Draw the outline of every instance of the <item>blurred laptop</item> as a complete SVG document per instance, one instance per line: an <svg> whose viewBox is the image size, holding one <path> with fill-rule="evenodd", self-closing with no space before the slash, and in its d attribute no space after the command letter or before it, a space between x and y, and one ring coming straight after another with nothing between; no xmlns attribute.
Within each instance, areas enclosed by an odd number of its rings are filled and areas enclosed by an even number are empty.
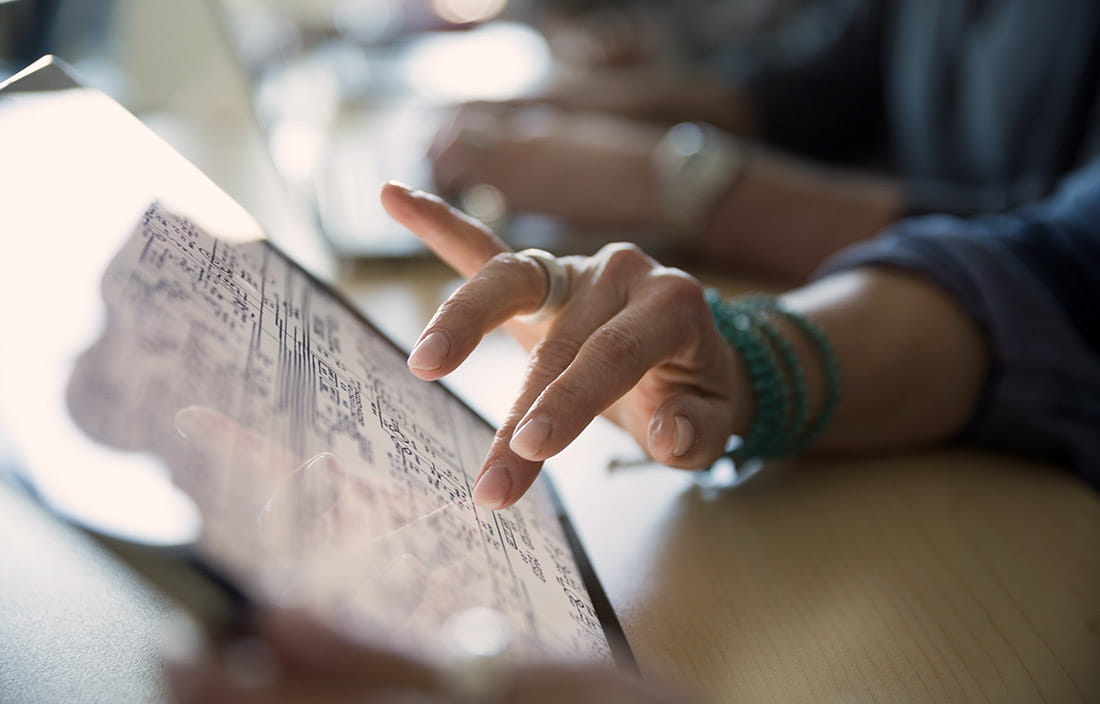
<svg viewBox="0 0 1100 704"><path fill-rule="evenodd" d="M393 178L420 188L432 189L427 153L432 139L454 105L471 100L502 100L529 93L550 75L550 53L540 34L525 24L508 20L520 11L503 0L247 0L210 0L252 90L253 109L279 175L313 207L320 230L337 256L350 259L415 257L427 253L417 239L387 218L376 197L380 183Z"/></svg>

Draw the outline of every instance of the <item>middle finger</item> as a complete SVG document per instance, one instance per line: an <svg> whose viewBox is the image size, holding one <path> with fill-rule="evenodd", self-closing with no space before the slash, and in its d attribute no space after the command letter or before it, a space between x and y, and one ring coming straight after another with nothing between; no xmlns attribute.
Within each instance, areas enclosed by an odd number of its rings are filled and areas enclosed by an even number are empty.
<svg viewBox="0 0 1100 704"><path fill-rule="evenodd" d="M522 496L535 480L543 462L517 455L512 443L518 424L542 393L570 366L593 332L617 314L625 301L608 291L608 295L577 296L582 305L566 305L541 342L532 350L519 394L494 438L482 470L474 487L474 500L482 505L493 508L505 508Z"/></svg>

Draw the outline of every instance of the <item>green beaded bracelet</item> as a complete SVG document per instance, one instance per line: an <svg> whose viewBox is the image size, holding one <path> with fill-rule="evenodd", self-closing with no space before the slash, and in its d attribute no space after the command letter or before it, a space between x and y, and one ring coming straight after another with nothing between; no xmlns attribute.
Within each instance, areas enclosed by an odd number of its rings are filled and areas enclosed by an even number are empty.
<svg viewBox="0 0 1100 704"><path fill-rule="evenodd" d="M728 454L733 460L738 461L759 456L765 451L779 444L786 433L783 383L779 363L770 346L758 330L750 310L724 300L716 290L708 289L704 294L719 332L739 353L747 369L751 394L754 401L754 422L742 439L742 443Z"/></svg>
<svg viewBox="0 0 1100 704"><path fill-rule="evenodd" d="M816 419L804 430L791 448L791 454L802 452L809 448L830 422L840 398L840 377L839 364L834 351L823 330L806 317L783 308L773 296L755 295L748 299L748 304L783 317L789 321L804 335L809 339L817 351L823 372L824 384L824 397L821 409Z"/></svg>
<svg viewBox="0 0 1100 704"><path fill-rule="evenodd" d="M755 409L753 423L740 444L725 455L736 462L757 458L777 457L795 454L806 450L827 426L839 401L840 374L835 354L823 331L803 316L784 309L773 296L755 295L736 301L726 301L714 289L707 289L706 298L719 332L737 351L745 362ZM823 370L825 391L822 407L816 418L809 422L805 375L791 344L768 320L769 315L781 316L790 322L813 343Z"/></svg>
<svg viewBox="0 0 1100 704"><path fill-rule="evenodd" d="M787 436L799 437L806 429L806 422L808 411L807 389L803 370L792 345L771 323L767 318L766 309L752 305L752 301L745 301L741 303L752 312L757 326L766 337L783 362L789 381L785 394L788 398L789 424Z"/></svg>

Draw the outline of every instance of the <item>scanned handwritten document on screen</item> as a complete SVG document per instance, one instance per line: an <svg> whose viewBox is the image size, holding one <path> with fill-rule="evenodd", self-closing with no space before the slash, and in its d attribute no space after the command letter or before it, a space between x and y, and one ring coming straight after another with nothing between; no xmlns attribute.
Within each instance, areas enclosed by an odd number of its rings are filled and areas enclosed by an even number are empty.
<svg viewBox="0 0 1100 704"><path fill-rule="evenodd" d="M491 441L493 431L440 385L419 381L406 370L405 355L340 301L265 241L229 244L154 204L106 270L101 288L107 311L103 333L77 362L67 393L70 411L87 434L114 447L155 454L167 463L173 480L199 507L205 520L200 549L242 583L271 601L305 606L343 628L432 654L437 652L439 627L450 616L474 606L493 606L509 619L520 655L609 658L608 644L545 485L540 482L515 507L492 513L470 501L472 483Z"/></svg>

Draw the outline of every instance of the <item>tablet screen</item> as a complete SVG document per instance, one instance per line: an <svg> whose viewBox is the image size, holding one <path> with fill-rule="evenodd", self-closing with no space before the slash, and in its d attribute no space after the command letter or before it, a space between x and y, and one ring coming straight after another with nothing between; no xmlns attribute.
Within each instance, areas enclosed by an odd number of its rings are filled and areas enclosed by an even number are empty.
<svg viewBox="0 0 1100 704"><path fill-rule="evenodd" d="M251 591L273 602L305 606L336 625L429 653L437 646L439 629L452 616L472 607L494 607L510 621L519 654L607 658L608 644L544 484L539 482L521 502L504 511L488 511L471 503L471 488L494 432L443 386L418 380L406 369L404 353L265 240L228 244L153 203L107 267L99 287L106 313L101 335L76 359L65 397L76 425L101 444L148 454L164 462L173 484L189 496L202 514L201 552Z"/></svg>
<svg viewBox="0 0 1100 704"><path fill-rule="evenodd" d="M405 368L406 355L325 287L257 234L253 221L189 165L101 93L68 88L39 94L15 94L0 100L1 145L19 169L0 169L0 188L7 195L0 219L8 247L0 269L0 323L6 331L0 347L0 424L12 440L26 476L51 502L74 514L97 512L120 529L166 530L187 514L175 504L195 506L201 516L200 553L261 600L306 608L335 627L426 656L440 655L439 627L454 614L479 605L498 609L511 623L515 650L520 656L610 658L608 638L580 569L545 479L511 509L488 512L470 502L471 485L494 431L442 385L418 380Z"/></svg>

